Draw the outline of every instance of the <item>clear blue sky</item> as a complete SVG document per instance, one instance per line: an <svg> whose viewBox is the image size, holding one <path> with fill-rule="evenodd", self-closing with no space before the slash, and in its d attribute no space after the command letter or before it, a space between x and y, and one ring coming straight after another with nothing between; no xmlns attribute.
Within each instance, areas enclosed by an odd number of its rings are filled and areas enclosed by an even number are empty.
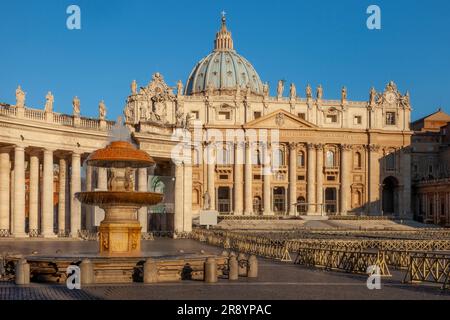
<svg viewBox="0 0 450 320"><path fill-rule="evenodd" d="M332 99L339 98L341 86L347 85L349 99L367 100L370 87L382 90L389 80L394 80L402 92L410 89L413 108L413 120L430 113L441 107L450 112L450 28L448 20L450 0L413 1L409 0L276 1L196 0L189 1L77 0L14 1L0 0L0 101L10 103L15 101L15 89L19 83L27 93L27 105L37 108L43 108L46 92L51 89L55 97L55 111L70 113L72 97L76 95L80 98L82 116L97 116L98 101L104 99L108 108L108 118L114 119L122 112L131 82L135 78L140 86L147 84L154 72L161 72L169 84L174 86L178 79L186 80L195 63L212 50L214 36L220 25L220 11L225 10L237 51L253 63L263 81L269 81L273 90L278 79L296 83L298 92L304 96L304 88L309 82L314 87L321 83L324 87L324 97ZM366 28L366 9L371 4L378 4L382 11L382 31L371 31ZM66 9L71 3L81 6L82 30L71 31L66 28Z"/></svg>

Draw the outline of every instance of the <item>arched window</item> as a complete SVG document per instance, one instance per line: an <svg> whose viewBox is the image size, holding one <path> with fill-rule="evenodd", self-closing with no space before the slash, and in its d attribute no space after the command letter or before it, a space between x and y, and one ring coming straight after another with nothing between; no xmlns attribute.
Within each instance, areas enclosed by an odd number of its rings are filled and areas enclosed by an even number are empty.
<svg viewBox="0 0 450 320"><path fill-rule="evenodd" d="M300 168L304 168L305 166L305 155L303 151L300 151L297 155L297 166Z"/></svg>
<svg viewBox="0 0 450 320"><path fill-rule="evenodd" d="M329 168L335 167L335 152L331 150L328 150L326 153L326 167Z"/></svg>
<svg viewBox="0 0 450 320"><path fill-rule="evenodd" d="M279 167L284 165L284 153L282 149L275 149L273 153L273 167Z"/></svg>
<svg viewBox="0 0 450 320"><path fill-rule="evenodd" d="M302 214L306 213L307 209L307 205L305 205L306 201L305 197L301 196L297 198L297 212L301 214Z"/></svg>
<svg viewBox="0 0 450 320"><path fill-rule="evenodd" d="M354 156L354 164L355 168L359 169L362 168L362 156L360 152L356 152Z"/></svg>
<svg viewBox="0 0 450 320"><path fill-rule="evenodd" d="M393 153L391 153L387 155L385 160L386 166L386 170L392 171L395 170L395 165L396 167L395 160L395 154Z"/></svg>

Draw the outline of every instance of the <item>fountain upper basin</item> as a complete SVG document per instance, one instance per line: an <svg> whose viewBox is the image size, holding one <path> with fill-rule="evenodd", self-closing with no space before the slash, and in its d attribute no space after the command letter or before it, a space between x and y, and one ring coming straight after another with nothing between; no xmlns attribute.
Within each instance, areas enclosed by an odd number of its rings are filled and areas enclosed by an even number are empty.
<svg viewBox="0 0 450 320"><path fill-rule="evenodd" d="M100 206L105 205L112 206L110 205L129 206L145 206L154 205L160 203L163 199L163 194L159 193L146 192L114 191L93 191L89 192L82 192L76 193L77 199L86 204L91 205L95 205Z"/></svg>

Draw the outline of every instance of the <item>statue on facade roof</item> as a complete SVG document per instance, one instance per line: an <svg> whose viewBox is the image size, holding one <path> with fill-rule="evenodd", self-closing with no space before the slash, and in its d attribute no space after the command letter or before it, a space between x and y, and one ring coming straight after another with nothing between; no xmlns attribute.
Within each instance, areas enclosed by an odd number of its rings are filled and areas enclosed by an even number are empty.
<svg viewBox="0 0 450 320"><path fill-rule="evenodd" d="M73 107L73 115L78 116L80 115L80 101L78 97L76 95L73 99L72 103Z"/></svg>
<svg viewBox="0 0 450 320"><path fill-rule="evenodd" d="M131 84L131 91L133 95L136 95L137 93L137 84L136 80L133 80Z"/></svg>
<svg viewBox="0 0 450 320"><path fill-rule="evenodd" d="M312 89L309 83L306 88L306 95L307 99L311 99L312 97Z"/></svg>
<svg viewBox="0 0 450 320"><path fill-rule="evenodd" d="M321 83L317 89L317 99L320 100L323 98L323 89Z"/></svg>
<svg viewBox="0 0 450 320"><path fill-rule="evenodd" d="M370 105L374 105L376 101L375 102L376 98L376 95L377 93L374 87L372 87L370 91L369 103Z"/></svg>
<svg viewBox="0 0 450 320"><path fill-rule="evenodd" d="M294 83L291 83L290 88L290 98L292 99L296 99L297 95L296 91L296 87Z"/></svg>
<svg viewBox="0 0 450 320"><path fill-rule="evenodd" d="M20 108L23 108L25 105L26 94L22 89L20 84L16 90L16 106Z"/></svg>
<svg viewBox="0 0 450 320"><path fill-rule="evenodd" d="M179 96L183 95L183 84L181 80L180 79L177 83L177 95Z"/></svg>
<svg viewBox="0 0 450 320"><path fill-rule="evenodd" d="M277 91L277 97L280 98L283 96L284 86L284 82L283 80L279 80L278 82Z"/></svg>
<svg viewBox="0 0 450 320"><path fill-rule="evenodd" d="M106 106L103 100L99 103L99 116L100 120L105 120L106 116L106 110L107 112Z"/></svg>
<svg viewBox="0 0 450 320"><path fill-rule="evenodd" d="M269 94L269 86L267 82L263 84L263 94L266 98Z"/></svg>
<svg viewBox="0 0 450 320"><path fill-rule="evenodd" d="M341 91L341 98L343 102L347 100L347 88L344 86Z"/></svg>
<svg viewBox="0 0 450 320"><path fill-rule="evenodd" d="M50 91L49 91L46 96L46 101L45 106L44 108L45 112L53 112L54 97Z"/></svg>

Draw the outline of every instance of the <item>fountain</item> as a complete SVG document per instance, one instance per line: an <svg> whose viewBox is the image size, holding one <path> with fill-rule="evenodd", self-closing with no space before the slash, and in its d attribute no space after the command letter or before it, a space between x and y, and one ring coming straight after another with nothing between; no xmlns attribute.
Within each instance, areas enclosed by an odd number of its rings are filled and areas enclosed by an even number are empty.
<svg viewBox="0 0 450 320"><path fill-rule="evenodd" d="M157 204L162 200L163 195L158 193L135 191L134 175L136 169L149 167L155 164L153 160L146 152L136 149L128 141L113 141L105 148L94 151L87 159L87 164L94 167L101 167L109 169L108 191L100 191L80 192L75 195L84 204L100 206L105 212L105 219L101 222L99 230L99 250L101 255L112 256L140 256L141 227L137 217L137 211L142 207Z"/></svg>

